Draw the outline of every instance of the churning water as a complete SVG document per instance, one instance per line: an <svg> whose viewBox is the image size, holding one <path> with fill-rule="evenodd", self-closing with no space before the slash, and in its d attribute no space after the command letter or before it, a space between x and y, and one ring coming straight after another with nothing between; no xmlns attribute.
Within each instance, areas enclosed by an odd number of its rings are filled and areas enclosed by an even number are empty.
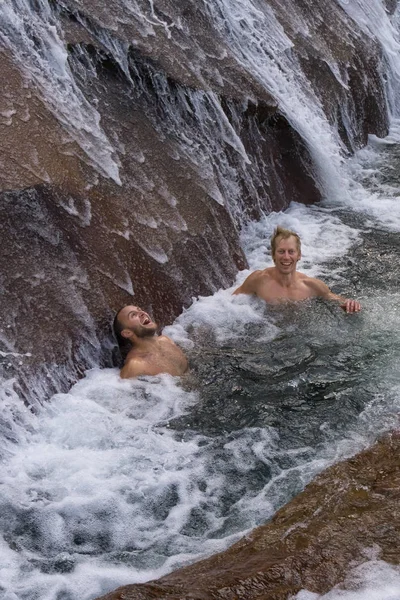
<svg viewBox="0 0 400 600"><path fill-rule="evenodd" d="M88 600L125 583L142 582L159 576L178 566L223 549L258 524L264 523L324 467L371 444L379 434L398 425L400 402L398 367L400 355L400 315L399 302L400 160L399 127L395 120L398 59L395 32L380 1L339 2L368 34L381 39L393 85L386 93L393 115L392 134L383 142L371 137L369 146L344 164L339 142L305 80L293 76L295 66L284 31L276 25L273 52L263 46L266 31L271 35L273 20L260 13L255 2L216 1L203 3L235 56L265 87L273 90L289 122L305 138L316 166L316 176L326 197L321 206L306 207L293 204L285 214L272 214L244 228L242 241L251 270L269 265L268 240L277 223L298 231L303 241L302 271L323 278L335 291L362 301L363 312L347 316L336 306L317 300L271 310L258 300L231 294L249 272L240 273L234 287L197 300L165 332L187 349L191 364L191 375L181 379L164 376L121 381L116 370L92 370L66 394L58 394L33 413L20 401L9 380L1 386L0 444L0 591L2 600ZM21 8L31 4L20 0L18 12L15 2L3 1L8 43L18 49L45 97L55 99L51 108L99 171L119 182L118 163L111 144L100 125L98 115L76 87L50 19L41 38L49 41L43 49L29 43L30 28L43 28L43 19L20 20ZM356 592L332 590L324 599L390 599L400 597L400 572L374 560L352 574L359 588ZM297 600L315 600L320 597L303 590ZM229 130L231 146L242 152L238 139ZM45 12L47 2L35 3Z"/></svg>
<svg viewBox="0 0 400 600"><path fill-rule="evenodd" d="M166 332L186 348L191 360L191 375L181 380L166 375L122 382L116 370L92 370L66 394L58 394L34 414L23 407L9 383L2 388L2 461L0 467L1 587L4 600L69 600L93 598L122 584L149 580L188 562L224 548L250 529L266 521L324 467L369 445L380 433L398 425L400 395L397 366L400 357L399 270L400 247L396 234L399 228L398 181L399 145L372 145L350 164L359 201L353 205L292 206L283 214L273 214L247 227L242 236L251 269L269 265L268 238L277 223L298 230L303 240L302 271L322 277L335 291L361 299L363 313L347 316L336 306L318 300L278 309L267 308L262 302L221 290L211 297L197 299ZM400 590L398 571L375 561L370 566L377 579L384 577L388 600ZM374 597L377 584L370 571L362 585L369 593L348 598ZM314 600L316 596L303 591L298 600ZM380 201L381 213L372 208ZM247 273L240 273L236 286ZM362 570L353 576L363 578Z"/></svg>

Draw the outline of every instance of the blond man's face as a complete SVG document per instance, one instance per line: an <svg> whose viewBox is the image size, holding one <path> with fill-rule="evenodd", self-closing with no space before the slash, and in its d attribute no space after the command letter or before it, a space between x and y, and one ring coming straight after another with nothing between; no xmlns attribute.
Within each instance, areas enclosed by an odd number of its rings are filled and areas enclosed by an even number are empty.
<svg viewBox="0 0 400 600"><path fill-rule="evenodd" d="M293 236L286 238L278 238L276 241L276 245L273 259L276 267L282 274L290 273L296 270L297 264L301 257L301 252L299 249L297 239Z"/></svg>

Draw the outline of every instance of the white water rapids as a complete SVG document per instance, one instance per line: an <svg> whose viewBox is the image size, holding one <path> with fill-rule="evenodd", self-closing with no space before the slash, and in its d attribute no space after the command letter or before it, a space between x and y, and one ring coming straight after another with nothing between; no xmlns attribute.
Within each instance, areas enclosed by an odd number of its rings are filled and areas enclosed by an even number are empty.
<svg viewBox="0 0 400 600"><path fill-rule="evenodd" d="M395 364L385 364L380 388L349 426L335 432L326 413L318 426L324 430L324 439L316 449L302 443L284 447L275 426L247 426L232 432L202 433L201 428L184 431L169 424L202 402L200 391L185 391L178 380L167 376L130 381L119 381L117 369L92 370L66 394L57 394L32 416L6 382L2 389L2 462L0 467L2 555L0 577L4 600L76 598L93 598L124 583L142 582L159 576L182 564L223 549L251 528L265 521L288 499L324 467L368 445L379 433L397 425L400 403ZM344 285L339 272L326 269L327 262L344 255L359 238L359 230L345 224L328 204L324 207L293 206L284 214L274 214L249 226L243 236L251 268L268 264L265 238L277 223L294 228L303 238L304 271L321 276L332 285ZM259 323L260 344L267 344L282 332L273 321L265 321L262 307L245 297L231 297L231 290L221 290L212 297L198 299L166 332L190 350L194 333L211 327L220 346L241 338L249 326ZM366 337L374 332L399 331L398 294L394 291L377 297L360 297L364 310L361 335ZM367 228L387 226L385 211L380 222L371 216ZM369 572L365 586L372 590L378 585ZM393 568L387 597L397 580ZM373 564L378 578L382 576L382 566ZM381 202L396 200L382 195ZM225 399L217 399L223 409ZM246 273L239 274L238 284ZM367 209L369 193L365 191ZM396 231L400 222L393 221Z"/></svg>
<svg viewBox="0 0 400 600"><path fill-rule="evenodd" d="M221 426L212 431L211 419L182 427L182 420L203 403L201 389L189 389L178 379L166 376L120 381L117 369L93 369L67 393L56 395L32 413L15 394L12 381L3 381L0 391L0 597L4 600L89 600L126 583L146 582L179 566L221 550L269 517L322 469L370 444L378 434L397 425L400 400L397 354L392 355L371 378L368 401L338 423L328 417L314 423L321 436L315 446L299 437L291 441L283 440L278 425L249 418L243 427ZM251 270L269 265L268 239L277 224L296 230L303 240L302 271L322 279L339 292L348 285L348 257L366 234L400 233L400 206L398 97L400 73L398 11L390 18L381 0L337 0L349 16L382 44L387 72L387 99L392 119L390 135L383 141L371 136L369 146L346 160L338 136L290 52L291 44L272 11L262 12L258 0L211 0L201 3L237 59L279 99L281 111L308 144L324 199L320 206L307 207L293 203L284 214L271 214L243 228L242 241ZM14 44L54 112L100 173L119 182L117 153L104 132L95 107L88 104L71 78L60 38L45 1L36 2L36 11L29 2L3 1L3 43ZM192 353L203 333L212 331L215 346L223 356L225 347L240 342L250 327L258 326L257 343L264 348L283 334L282 326L255 301L230 295L250 271L239 273L233 288L196 300L165 332ZM326 334L330 343L338 334L359 337L361 345L376 335L398 346L400 326L398 289L369 290L360 283L356 289L364 311L351 323L333 315ZM303 590L296 600L391 600L400 598L400 571L373 558L353 575L359 587L354 591L333 590L322 597ZM221 161L219 179L231 193L231 213L241 213L239 193ZM222 118L218 125L247 168L246 154L230 124ZM45 52L29 47L29 14L42 34ZM203 154L200 147L188 140L184 151L205 164L216 149L210 141L210 155ZM235 414L235 400L215 397L219 409ZM206 94L215 122L220 114L217 96ZM198 117L204 109L202 93L192 93ZM287 382L293 389L304 383L304 374ZM294 13L299 30L308 28ZM324 327L316 322L315 332L322 335ZM268 49L262 40L271 40ZM219 191L214 199L222 201Z"/></svg>

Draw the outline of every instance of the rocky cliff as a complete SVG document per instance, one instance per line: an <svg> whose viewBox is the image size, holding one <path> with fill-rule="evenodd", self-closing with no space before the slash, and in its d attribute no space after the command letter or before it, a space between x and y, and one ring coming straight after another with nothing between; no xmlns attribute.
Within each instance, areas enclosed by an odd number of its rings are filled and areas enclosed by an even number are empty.
<svg viewBox="0 0 400 600"><path fill-rule="evenodd" d="M291 2L263 2L242 13L224 3L135 2L129 11L123 1L107 2L43 1L18 5L6 1L0 41L2 80L0 123L2 153L0 174L2 257L1 333L4 374L17 374L31 394L33 372L42 391L50 382L56 390L69 384L83 369L95 364L112 364L109 325L114 311L130 300L151 310L161 324L169 323L193 297L231 284L238 269L247 265L237 237L242 223L263 213L286 208L291 200L312 204L329 192L327 147L345 155L364 144L369 133L386 134L388 122L384 83L385 59L377 39L358 26L334 0ZM315 130L322 131L324 139L313 138Z"/></svg>

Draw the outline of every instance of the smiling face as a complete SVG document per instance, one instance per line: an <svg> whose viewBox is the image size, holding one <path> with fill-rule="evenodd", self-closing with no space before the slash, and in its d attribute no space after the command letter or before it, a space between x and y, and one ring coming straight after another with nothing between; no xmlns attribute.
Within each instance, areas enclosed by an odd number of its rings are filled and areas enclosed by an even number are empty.
<svg viewBox="0 0 400 600"><path fill-rule="evenodd" d="M293 236L277 239L275 251L273 255L273 259L276 267L281 274L288 274L294 272L296 269L297 263L301 257L301 252L298 246L297 239Z"/></svg>
<svg viewBox="0 0 400 600"><path fill-rule="evenodd" d="M138 338L154 335L157 329L157 325L150 317L147 313L138 307L132 305L128 305L121 309L118 314L118 320L121 327L121 336L128 339L134 334Z"/></svg>

